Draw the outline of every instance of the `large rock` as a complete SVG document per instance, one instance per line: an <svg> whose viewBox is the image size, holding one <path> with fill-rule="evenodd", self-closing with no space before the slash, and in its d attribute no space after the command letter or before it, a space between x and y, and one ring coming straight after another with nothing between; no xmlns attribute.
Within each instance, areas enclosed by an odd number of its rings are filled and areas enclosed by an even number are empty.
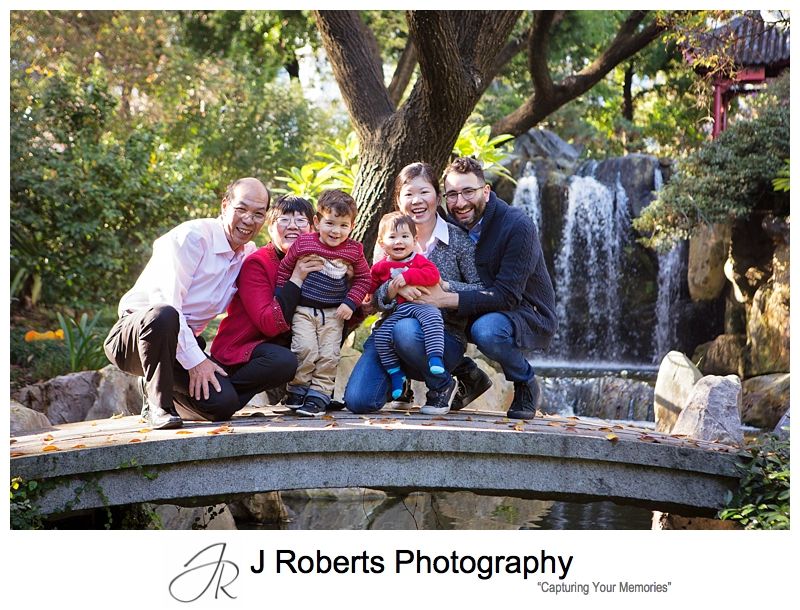
<svg viewBox="0 0 800 610"><path fill-rule="evenodd" d="M275 524L288 520L287 510L278 491L251 494L239 499L228 505L232 515L239 521Z"/></svg>
<svg viewBox="0 0 800 610"><path fill-rule="evenodd" d="M738 377L734 375L723 376L705 376L695 383L685 405L672 429L671 434L741 446L744 440L741 425L742 386Z"/></svg>
<svg viewBox="0 0 800 610"><path fill-rule="evenodd" d="M679 352L671 351L663 359L660 365L654 393L654 414L657 431L669 433L672 429L686 403L692 389L696 382L702 378L702 373L698 370L687 356Z"/></svg>
<svg viewBox="0 0 800 610"><path fill-rule="evenodd" d="M723 375L734 374L744 377L745 363L745 354L746 338L742 335L721 335L712 341L698 346L693 355L692 360L705 375Z"/></svg>
<svg viewBox="0 0 800 610"><path fill-rule="evenodd" d="M731 235L731 227L727 224L716 224L712 225L701 225L694 233L689 241L689 252L687 276L690 295L693 301L712 300L720 296L726 284L724 266L728 257Z"/></svg>
<svg viewBox="0 0 800 610"><path fill-rule="evenodd" d="M790 338L789 317L790 290L788 280L788 245L783 244L776 248L773 264L773 276L756 291L748 313L747 332L749 351L749 364L747 370L748 376L752 376L789 371Z"/></svg>
<svg viewBox="0 0 800 610"><path fill-rule="evenodd" d="M142 406L142 397L140 381L139 377L124 372L115 366L109 365L99 371L99 383L97 389L97 397L94 404L87 414L86 419L102 419L117 415L127 416L140 414Z"/></svg>
<svg viewBox="0 0 800 610"><path fill-rule="evenodd" d="M20 403L29 408L45 414L53 425L85 421L94 404L97 397L97 388L100 377L99 371L83 371L53 378L50 380L22 388L15 397Z"/></svg>
<svg viewBox="0 0 800 610"><path fill-rule="evenodd" d="M742 421L746 424L761 428L774 429L784 414L788 412L790 404L790 375L786 373L760 376L745 380L743 384Z"/></svg>
<svg viewBox="0 0 800 610"><path fill-rule="evenodd" d="M155 512L160 520L161 528L165 530L190 530L194 529L217 530L236 530L237 528L233 517L224 503L206 507L186 507L168 504L156 506Z"/></svg>
<svg viewBox="0 0 800 610"><path fill-rule="evenodd" d="M18 401L12 400L10 407L10 436L16 436L53 429L53 427L47 417L42 413L21 405Z"/></svg>

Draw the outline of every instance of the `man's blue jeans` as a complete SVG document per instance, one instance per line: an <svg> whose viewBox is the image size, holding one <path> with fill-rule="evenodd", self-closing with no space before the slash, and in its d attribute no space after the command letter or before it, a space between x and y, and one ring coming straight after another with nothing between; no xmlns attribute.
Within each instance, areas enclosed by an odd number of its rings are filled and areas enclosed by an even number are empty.
<svg viewBox="0 0 800 610"><path fill-rule="evenodd" d="M388 375L381 364L374 346L373 336L370 336L365 343L362 355L357 362L346 387L344 397L347 408L354 413L368 413L380 410L389 398L390 383ZM397 321L393 331L395 350L400 360L404 373L410 378L424 381L429 389L436 390L444 389L449 381L447 376L431 375L428 369L423 333L418 320L410 318ZM444 365L449 372L461 362L466 347L456 338L445 330Z"/></svg>
<svg viewBox="0 0 800 610"><path fill-rule="evenodd" d="M471 340L484 355L500 364L507 380L513 382L528 382L534 378L534 369L528 362L522 350L514 344L514 329L510 318L499 312L492 312L482 316L473 323L470 329Z"/></svg>

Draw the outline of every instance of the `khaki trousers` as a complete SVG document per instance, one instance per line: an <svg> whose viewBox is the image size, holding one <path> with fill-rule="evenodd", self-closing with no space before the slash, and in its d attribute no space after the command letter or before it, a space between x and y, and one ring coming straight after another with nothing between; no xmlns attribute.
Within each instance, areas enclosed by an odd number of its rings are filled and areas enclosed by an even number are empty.
<svg viewBox="0 0 800 610"><path fill-rule="evenodd" d="M293 386L302 386L331 399L334 389L336 372L339 360L344 321L335 317L336 308L320 309L298 305L292 320L292 351L298 357L299 365L294 380L289 383Z"/></svg>

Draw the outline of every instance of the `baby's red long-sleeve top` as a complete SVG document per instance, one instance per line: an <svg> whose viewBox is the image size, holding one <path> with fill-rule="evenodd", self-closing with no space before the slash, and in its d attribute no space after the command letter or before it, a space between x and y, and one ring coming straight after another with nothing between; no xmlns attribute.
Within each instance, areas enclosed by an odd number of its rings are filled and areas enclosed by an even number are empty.
<svg viewBox="0 0 800 610"><path fill-rule="evenodd" d="M371 268L372 284L371 293L386 281L402 274L407 284L417 286L432 286L440 282L440 275L436 265L422 255L417 253L410 260L396 261L386 258L375 263ZM403 298L398 295L397 302L405 302Z"/></svg>

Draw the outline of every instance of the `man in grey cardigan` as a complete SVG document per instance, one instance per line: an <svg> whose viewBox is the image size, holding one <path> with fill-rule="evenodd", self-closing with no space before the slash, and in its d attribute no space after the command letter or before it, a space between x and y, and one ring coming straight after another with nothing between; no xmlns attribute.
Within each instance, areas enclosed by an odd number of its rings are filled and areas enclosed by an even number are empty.
<svg viewBox="0 0 800 610"><path fill-rule="evenodd" d="M461 157L453 161L444 171L444 196L451 220L467 229L472 240L476 242L475 263L485 289L447 292L435 288L420 300L445 308L455 309L469 320L469 337L486 356L500 364L507 380L514 382L514 398L508 412L509 418L530 419L534 417L540 393L533 368L526 358L526 351L545 351L557 328L554 291L544 260L540 242L533 222L525 213L497 198L485 180L481 165L472 158ZM480 382L480 375L474 375L475 363L466 358L455 372L470 393L470 383Z"/></svg>

